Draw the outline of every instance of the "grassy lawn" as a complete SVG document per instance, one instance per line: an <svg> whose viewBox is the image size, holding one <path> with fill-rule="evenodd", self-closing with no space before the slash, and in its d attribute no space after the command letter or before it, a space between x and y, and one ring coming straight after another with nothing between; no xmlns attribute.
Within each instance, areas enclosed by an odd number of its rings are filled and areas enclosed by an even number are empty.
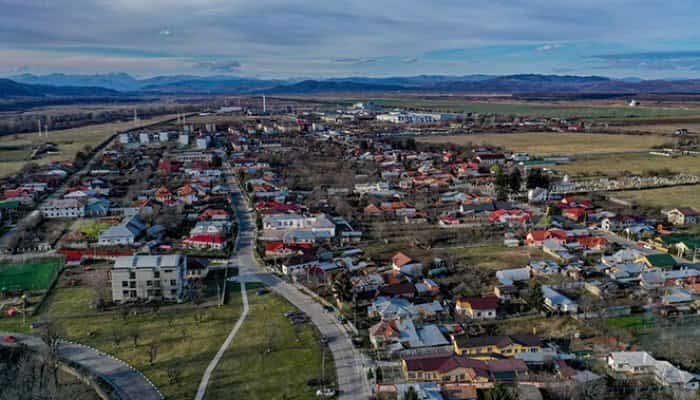
<svg viewBox="0 0 700 400"><path fill-rule="evenodd" d="M361 99L343 100L352 102L359 101L371 101L379 105L391 107L413 108L449 112L470 112L486 114L496 113L506 115L516 115L534 117L565 118L593 119L600 120L608 119L615 120L622 119L629 120L647 118L696 117L700 115L700 111L678 107L658 108L637 107L631 108L622 103L618 105L594 105L583 102L557 102L545 103L502 101L475 101L471 99L454 97L449 99L399 98Z"/></svg>
<svg viewBox="0 0 700 400"><path fill-rule="evenodd" d="M56 271L60 268L62 261L58 260L36 260L23 263L0 264L0 288L14 289L19 288L27 290L39 290L46 289L55 275Z"/></svg>
<svg viewBox="0 0 700 400"><path fill-rule="evenodd" d="M315 389L306 385L307 379L321 377L321 352L316 332L312 325L308 324L294 326L282 315L293 308L286 300L271 293L260 296L253 294L249 295L250 313L213 375L206 395L206 399L281 399L285 394L287 399L309 399L315 396ZM330 353L326 352L326 377L335 376ZM272 343L272 352L266 353L268 343Z"/></svg>
<svg viewBox="0 0 700 400"><path fill-rule="evenodd" d="M533 260L546 258L545 254L539 249L525 247L509 248L499 245L490 245L486 246L480 246L460 248L451 248L446 250L447 255L455 261L462 264L476 266L480 268L496 271L502 269L523 267Z"/></svg>
<svg viewBox="0 0 700 400"><path fill-rule="evenodd" d="M116 132L122 131L152 124L174 118L173 114L150 119L142 120L135 124L131 121L91 125L72 129L50 131L48 139L32 133L20 134L16 136L8 135L0 137L0 146L3 156L0 162L0 176L5 176L18 171L28 162L28 158L32 150L32 146L49 141L57 144L60 154L48 155L32 162L42 165L55 161L66 160L73 160L77 152L81 150L87 145L94 147Z"/></svg>
<svg viewBox="0 0 700 400"><path fill-rule="evenodd" d="M505 148L510 151L525 152L535 155L540 155L605 152L646 150L664 143L669 139L660 136L648 135L604 134L574 133L540 132L530 133L494 134L481 134L450 136L437 136L418 138L419 141L427 143L451 143L462 145L467 143L478 144L488 144Z"/></svg>
<svg viewBox="0 0 700 400"><path fill-rule="evenodd" d="M570 164L556 166L555 169L563 173L566 173L572 176L596 176L600 175L611 176L619 175L626 171L639 174L652 170L667 169L677 173L681 173L700 174L700 156L692 156L673 158L653 155L646 153L636 153L634 154L614 154L579 157Z"/></svg>
<svg viewBox="0 0 700 400"><path fill-rule="evenodd" d="M700 209L700 184L693 186L680 186L671 188L651 189L646 190L617 192L613 194L616 197L627 200L639 205L650 207L666 208L687 207L692 207L696 209Z"/></svg>
<svg viewBox="0 0 700 400"><path fill-rule="evenodd" d="M641 328L645 326L645 323L642 317L638 315L632 315L628 316L611 318L605 320L606 325L615 328L621 328L630 329Z"/></svg>
<svg viewBox="0 0 700 400"><path fill-rule="evenodd" d="M39 314L23 325L21 317L0 318L0 331L30 332L30 322L51 318L59 325L62 336L83 344L90 345L125 361L145 374L163 393L168 399L193 399L204 371L243 311L239 288L231 284L228 303L222 307L190 304L163 306L156 311L147 307L133 308L126 318L118 311L98 312L91 306L95 298L95 289L86 285L82 287L59 286L53 290ZM216 371L208 394L210 398L230 398L263 399L280 398L285 391L293 398L311 398L316 390L305 385L308 378L320 376L320 363L321 353L314 327L308 323L297 330L284 318L283 313L294 308L283 299L271 294L256 297L254 288L249 288L248 293L251 304L250 314ZM273 351L265 355L264 364L260 352L263 341L267 342L266 332L274 332ZM332 358L327 354L327 375L334 377ZM150 365L149 352L153 344L157 347L155 361ZM241 395L231 397L232 391ZM138 332L135 344L133 335Z"/></svg>

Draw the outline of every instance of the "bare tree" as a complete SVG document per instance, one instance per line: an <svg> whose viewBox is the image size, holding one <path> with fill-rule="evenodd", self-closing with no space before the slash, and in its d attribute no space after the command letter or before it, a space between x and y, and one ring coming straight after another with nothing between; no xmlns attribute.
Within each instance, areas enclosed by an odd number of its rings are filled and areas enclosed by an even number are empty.
<svg viewBox="0 0 700 400"><path fill-rule="evenodd" d="M134 348L136 348L138 345L138 340L139 340L141 336L140 332L137 328L130 331L130 335L132 339Z"/></svg>
<svg viewBox="0 0 700 400"><path fill-rule="evenodd" d="M159 348L159 346L156 342L151 342L148 347L149 365L153 365L156 359Z"/></svg>

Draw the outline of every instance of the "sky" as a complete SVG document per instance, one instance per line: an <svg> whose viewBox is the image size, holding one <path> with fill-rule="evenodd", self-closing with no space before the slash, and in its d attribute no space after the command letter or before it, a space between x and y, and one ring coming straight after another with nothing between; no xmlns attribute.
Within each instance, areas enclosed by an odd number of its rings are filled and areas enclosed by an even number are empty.
<svg viewBox="0 0 700 400"><path fill-rule="evenodd" d="M700 1L694 0L373 0L0 0L0 75L63 73L74 74L126 72L138 77L179 74L220 75L273 78L323 78L345 76L402 76L426 74L462 75L531 73L653 78L700 78Z"/></svg>

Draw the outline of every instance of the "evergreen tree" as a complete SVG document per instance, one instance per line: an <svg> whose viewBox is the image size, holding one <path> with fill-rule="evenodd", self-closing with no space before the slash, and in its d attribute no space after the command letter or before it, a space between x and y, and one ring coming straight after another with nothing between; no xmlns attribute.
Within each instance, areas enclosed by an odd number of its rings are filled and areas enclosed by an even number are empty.
<svg viewBox="0 0 700 400"><path fill-rule="evenodd" d="M496 175L494 183L495 187L497 201L506 201L508 198L509 190L510 190L508 177L506 176L501 168L496 169Z"/></svg>
<svg viewBox="0 0 700 400"><path fill-rule="evenodd" d="M419 400L418 394L414 388L413 386L409 386L407 390L405 392L403 396L403 400Z"/></svg>
<svg viewBox="0 0 700 400"><path fill-rule="evenodd" d="M522 184L522 176L519 169L518 168L514 168L511 172L509 176L509 183L510 189L513 193L517 193L520 192Z"/></svg>
<svg viewBox="0 0 700 400"><path fill-rule="evenodd" d="M518 397L512 390L500 382L496 382L491 388L485 391L484 396L484 400L514 400Z"/></svg>
<svg viewBox="0 0 700 400"><path fill-rule="evenodd" d="M544 297L542 289L541 284L538 283L533 286L530 291L527 301L529 306L533 309L542 310L544 306Z"/></svg>

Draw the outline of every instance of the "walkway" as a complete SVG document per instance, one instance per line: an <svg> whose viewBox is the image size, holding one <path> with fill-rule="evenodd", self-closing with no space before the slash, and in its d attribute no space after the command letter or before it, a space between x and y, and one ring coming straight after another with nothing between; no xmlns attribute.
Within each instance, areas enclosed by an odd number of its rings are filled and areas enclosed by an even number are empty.
<svg viewBox="0 0 700 400"><path fill-rule="evenodd" d="M247 206L238 184L233 177L233 173L229 167L227 171L227 182L232 191L232 203L238 220L237 255L239 270L239 276L233 279L240 281L261 281L296 307L308 315L321 334L330 339L328 346L334 358L339 392L338 400L367 399L372 391L366 377L366 368L369 362L353 344L350 336L345 328L336 320L335 315L324 310L321 305L295 287L276 276L267 272L255 256L254 251L256 226L252 215Z"/></svg>
<svg viewBox="0 0 700 400"><path fill-rule="evenodd" d="M240 282L242 301L243 299L243 312L226 339L206 369L199 386L194 400L203 400L211 375L223 356L226 350L230 345L247 316L249 311L249 306L245 284L245 280Z"/></svg>
<svg viewBox="0 0 700 400"><path fill-rule="evenodd" d="M112 387L117 396L123 400L163 400L163 396L153 383L140 372L126 363L92 347L66 341L59 343L58 355L61 360L70 365L76 365L81 369L89 371L91 375L98 377ZM21 334L0 332L0 337L11 335L18 339L17 343L11 344L0 342L0 346L27 346L32 352L42 352L46 350L47 346L39 337Z"/></svg>

